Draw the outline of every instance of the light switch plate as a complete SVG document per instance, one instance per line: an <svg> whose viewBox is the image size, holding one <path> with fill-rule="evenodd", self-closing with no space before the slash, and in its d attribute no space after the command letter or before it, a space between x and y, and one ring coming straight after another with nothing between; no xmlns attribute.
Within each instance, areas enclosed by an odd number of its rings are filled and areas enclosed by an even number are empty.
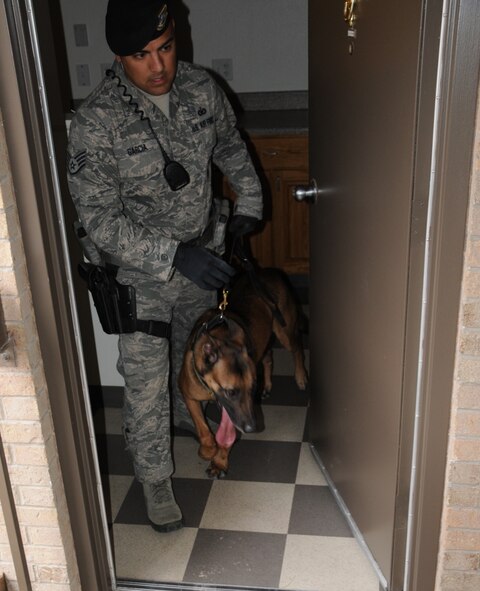
<svg viewBox="0 0 480 591"><path fill-rule="evenodd" d="M88 39L87 24L73 24L75 44L78 47L87 47L89 43L88 44Z"/></svg>
<svg viewBox="0 0 480 591"><path fill-rule="evenodd" d="M77 84L80 86L90 86L90 75L89 68L88 64L77 64L76 66Z"/></svg>

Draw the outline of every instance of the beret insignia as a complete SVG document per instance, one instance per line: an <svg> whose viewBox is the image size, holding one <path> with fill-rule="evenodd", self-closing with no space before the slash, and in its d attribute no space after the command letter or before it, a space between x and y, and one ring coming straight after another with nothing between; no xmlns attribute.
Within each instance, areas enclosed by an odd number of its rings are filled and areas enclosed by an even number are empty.
<svg viewBox="0 0 480 591"><path fill-rule="evenodd" d="M158 14L158 21L157 28L156 26L157 31L162 31L164 28L168 18L168 8L166 4L162 7L162 8Z"/></svg>

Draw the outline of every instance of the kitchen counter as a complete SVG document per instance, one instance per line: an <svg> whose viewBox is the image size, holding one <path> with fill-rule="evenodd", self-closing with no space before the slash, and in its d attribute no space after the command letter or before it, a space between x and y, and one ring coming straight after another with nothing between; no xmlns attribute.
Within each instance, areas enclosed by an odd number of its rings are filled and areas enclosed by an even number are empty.
<svg viewBox="0 0 480 591"><path fill-rule="evenodd" d="M308 133L308 110L289 110L246 111L237 115L240 129L244 130L250 135L279 135L302 134Z"/></svg>
<svg viewBox="0 0 480 591"><path fill-rule="evenodd" d="M286 91L279 92L239 93L230 98L236 112L240 129L244 130L250 135L263 135L304 134L308 133L308 91Z"/></svg>

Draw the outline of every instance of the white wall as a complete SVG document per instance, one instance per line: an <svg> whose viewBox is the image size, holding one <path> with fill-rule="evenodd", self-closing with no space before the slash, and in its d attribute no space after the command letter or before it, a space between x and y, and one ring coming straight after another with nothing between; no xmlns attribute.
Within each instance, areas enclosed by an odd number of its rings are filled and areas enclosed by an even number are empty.
<svg viewBox="0 0 480 591"><path fill-rule="evenodd" d="M104 332L100 323L97 312L92 299L91 294L89 294L90 307L94 332L95 346L98 359L98 367L99 371L100 385L107 386L124 386L124 381L121 375L117 372L116 366L119 354L118 345L119 336L115 335L109 335Z"/></svg>
<svg viewBox="0 0 480 591"><path fill-rule="evenodd" d="M230 85L235 92L250 92L304 90L308 89L307 64L307 0L186 0L185 4L189 7L195 62L210 68L213 58L233 58L233 72L234 78Z"/></svg>
<svg viewBox="0 0 480 591"><path fill-rule="evenodd" d="M307 61L307 16L308 0L184 0L184 4L188 7L194 54L193 58L196 63L210 67L214 58L231 58L233 62L233 80L229 81L230 86L236 93L251 92L308 90ZM112 63L113 57L104 39L104 17L108 0L83 0L77 3L70 0L61 0L63 18L73 95L75 99L84 98L101 80L101 65ZM87 24L89 40L89 47L74 47L73 24ZM89 64L91 82L90 86L79 87L76 81L76 64Z"/></svg>
<svg viewBox="0 0 480 591"><path fill-rule="evenodd" d="M84 0L77 2L70 0L60 0L63 20L65 38L72 88L72 95L74 99L85 98L101 80L101 65L107 63L111 65L113 57L105 41L105 30L104 17L107 5L107 0ZM89 47L76 47L74 41L74 31L72 27L76 24L87 24ZM91 86L79 87L76 81L76 64L89 64Z"/></svg>

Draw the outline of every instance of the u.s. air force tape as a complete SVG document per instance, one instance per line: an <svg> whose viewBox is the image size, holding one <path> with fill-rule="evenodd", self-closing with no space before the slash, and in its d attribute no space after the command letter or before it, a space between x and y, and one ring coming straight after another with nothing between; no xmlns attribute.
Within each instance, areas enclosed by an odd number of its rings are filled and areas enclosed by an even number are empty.
<svg viewBox="0 0 480 591"><path fill-rule="evenodd" d="M75 174L79 172L84 166L86 162L86 150L82 150L73 156L71 156L69 161L68 168L71 175Z"/></svg>

